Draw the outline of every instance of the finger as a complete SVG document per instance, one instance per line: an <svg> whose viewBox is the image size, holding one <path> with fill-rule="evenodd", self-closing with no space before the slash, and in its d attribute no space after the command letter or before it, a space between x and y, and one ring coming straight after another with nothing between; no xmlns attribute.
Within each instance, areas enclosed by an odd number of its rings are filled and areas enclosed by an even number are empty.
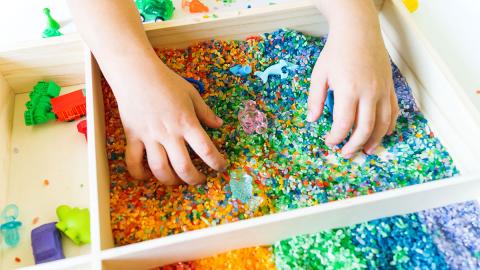
<svg viewBox="0 0 480 270"><path fill-rule="evenodd" d="M175 174L170 166L166 152L162 145L156 142L153 142L146 145L147 157L149 166L151 171L157 180L161 182L166 185L177 185L183 182Z"/></svg>
<svg viewBox="0 0 480 270"><path fill-rule="evenodd" d="M316 121L322 115L324 107L324 103L326 98L326 94L328 89L327 76L323 71L314 72L316 75L311 77L311 82L308 99L308 104L307 121L312 122Z"/></svg>
<svg viewBox="0 0 480 270"><path fill-rule="evenodd" d="M189 144L190 146L205 163L213 169L217 171L223 171L226 169L227 163L225 159L221 153L217 149L203 128L198 124L197 126L185 133L185 139Z"/></svg>
<svg viewBox="0 0 480 270"><path fill-rule="evenodd" d="M126 154L126 158L125 156L127 167L131 176L136 179L140 179L142 180L150 178L150 174L143 165L144 151L145 150L144 145L140 140L134 139L130 139L129 140L127 136Z"/></svg>
<svg viewBox="0 0 480 270"><path fill-rule="evenodd" d="M387 98L377 104L376 116L375 121L374 128L370 137L367 142L364 146L365 153L369 155L372 154L381 142L382 138L384 137L387 132L390 125L391 117L391 112L390 97Z"/></svg>
<svg viewBox="0 0 480 270"><path fill-rule="evenodd" d="M201 96L199 95L197 91L191 91L190 95L192 99L196 115L201 122L207 126L213 128L218 128L223 124L223 120L214 113L211 109L205 102Z"/></svg>
<svg viewBox="0 0 480 270"><path fill-rule="evenodd" d="M346 91L334 91L337 96L335 100L335 105L333 111L333 121L331 130L327 136L325 141L327 145L331 146L336 145L340 143L345 139L352 127L355 119L356 110L358 102L356 98L349 96L342 95L341 93Z"/></svg>
<svg viewBox="0 0 480 270"><path fill-rule="evenodd" d="M372 100L368 100L364 99L363 101L361 100L358 107L358 111L357 115L358 123L348 142L344 146L342 149L342 155L346 158L350 158L356 152L363 147L363 146L368 140L373 132L376 115L376 101Z"/></svg>
<svg viewBox="0 0 480 270"><path fill-rule="evenodd" d="M193 185L203 183L206 179L205 175L201 174L194 166L188 152L183 139L173 139L167 143L162 143L167 152L168 157L173 168L177 175L186 183Z"/></svg>
<svg viewBox="0 0 480 270"><path fill-rule="evenodd" d="M387 132L387 135L391 135L393 132L395 128L397 120L399 115L399 111L400 111L396 94L394 90L392 88L390 97L391 101L391 119L389 128Z"/></svg>

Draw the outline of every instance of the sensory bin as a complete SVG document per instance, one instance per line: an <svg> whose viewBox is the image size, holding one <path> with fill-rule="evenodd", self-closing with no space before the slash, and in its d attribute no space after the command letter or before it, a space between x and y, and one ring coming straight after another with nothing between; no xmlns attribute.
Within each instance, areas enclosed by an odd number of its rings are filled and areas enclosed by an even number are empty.
<svg viewBox="0 0 480 270"><path fill-rule="evenodd" d="M116 245L123 245L269 214L426 182L459 174L449 155L430 129L426 120L415 105L409 86L396 66L392 64L395 87L401 111L394 134L383 139L383 146L370 156L360 154L349 160L341 157L338 147L332 149L324 144L323 138L332 125L328 111L315 123L306 122L306 104L311 71L319 54L325 43L325 39L307 36L294 31L282 29L262 36L250 37L245 41L206 41L184 49L157 49L158 55L168 66L182 76L199 80L206 86L202 97L225 122L219 130L206 129L216 145L228 158L231 164L227 172L218 174L207 169L198 157L193 156L194 162L209 177L205 185L169 187L163 186L157 180L137 181L129 176L124 159L125 139L115 99L107 82L102 80L105 108L107 151L109 161L111 192L110 200L112 233ZM379 220L351 227L324 232L313 236L303 236L279 242L272 247L261 247L238 251L221 256L240 258L249 253L275 254L275 264L296 269L301 266L305 249L328 248L332 254L340 253L343 259L328 258L317 263L324 265L334 262L345 268L358 266L371 268L418 265L422 267L435 264L439 269L454 260L439 253L455 245L430 233L441 226L427 220L449 219L439 210L429 215L416 214ZM239 123L237 116L245 101L255 101L257 107L267 118L267 132L247 134ZM242 170L253 177L253 197L246 202L232 196L228 171ZM298 67L285 78L270 76L266 83L253 74L281 61L282 59ZM427 259L407 260L416 239L421 239L418 249L428 254ZM229 69L238 64L251 66L253 72L245 77L232 74ZM395 249L390 237L391 233L410 237ZM259 259L266 270L272 265L270 259ZM478 255L478 249L460 249L465 253ZM364 235L376 240L365 242ZM305 258L304 267L312 269ZM293 248L298 256L291 258ZM378 261L366 259L379 256ZM476 217L478 208L471 214ZM252 257L251 263L258 263Z"/></svg>

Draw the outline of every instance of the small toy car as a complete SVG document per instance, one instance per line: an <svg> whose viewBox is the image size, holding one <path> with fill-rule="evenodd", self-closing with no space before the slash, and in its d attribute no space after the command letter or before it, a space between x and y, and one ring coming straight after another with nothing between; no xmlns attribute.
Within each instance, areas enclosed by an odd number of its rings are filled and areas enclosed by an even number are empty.
<svg viewBox="0 0 480 270"><path fill-rule="evenodd" d="M65 258L62 247L61 239L61 235L59 231L56 227L56 222L46 224L42 225L32 230L31 235L32 247L34 259L36 264L38 264L57 260Z"/></svg>
<svg viewBox="0 0 480 270"><path fill-rule="evenodd" d="M135 3L140 13L143 22L156 21L163 21L170 20L172 17L174 9L175 9L172 0L136 0Z"/></svg>

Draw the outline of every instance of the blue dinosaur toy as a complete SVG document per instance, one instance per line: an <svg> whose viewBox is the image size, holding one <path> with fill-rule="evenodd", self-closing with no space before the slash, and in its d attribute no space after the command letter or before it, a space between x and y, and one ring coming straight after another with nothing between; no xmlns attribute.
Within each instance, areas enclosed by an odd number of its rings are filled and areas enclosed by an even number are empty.
<svg viewBox="0 0 480 270"><path fill-rule="evenodd" d="M334 104L334 94L333 90L329 89L327 93L327 96L325 101L325 105L328 110L331 114L333 114Z"/></svg>
<svg viewBox="0 0 480 270"><path fill-rule="evenodd" d="M290 63L284 60L280 60L277 64L272 65L262 72L257 70L254 74L260 78L265 84L268 80L269 75L280 75L281 80L282 79L286 79L288 75L288 70L295 71L298 67L298 66L292 63Z"/></svg>
<svg viewBox="0 0 480 270"><path fill-rule="evenodd" d="M231 73L232 73L237 76L242 76L242 77L246 76L252 72L252 70L250 66L248 65L243 66L239 64L237 64L229 69Z"/></svg>
<svg viewBox="0 0 480 270"><path fill-rule="evenodd" d="M198 92L201 94L203 94L205 91L205 89L204 85L201 81L191 78L187 77L183 77L184 79L192 84L197 87Z"/></svg>

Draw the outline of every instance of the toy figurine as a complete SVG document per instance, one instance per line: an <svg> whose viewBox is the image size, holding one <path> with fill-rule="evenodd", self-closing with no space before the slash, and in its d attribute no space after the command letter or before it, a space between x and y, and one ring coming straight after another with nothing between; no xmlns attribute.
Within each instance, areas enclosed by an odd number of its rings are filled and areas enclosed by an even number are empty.
<svg viewBox="0 0 480 270"><path fill-rule="evenodd" d="M209 12L209 8L201 2L198 0L182 0L182 8L188 7L190 12L192 13L196 13Z"/></svg>
<svg viewBox="0 0 480 270"><path fill-rule="evenodd" d="M244 203L246 203L252 199L253 195L252 177L248 174L241 170L234 170L230 172L230 186L232 193L233 197L240 200Z"/></svg>
<svg viewBox="0 0 480 270"><path fill-rule="evenodd" d="M412 13L416 11L417 10L419 5L418 0L403 0L404 5L406 6L410 13Z"/></svg>
<svg viewBox="0 0 480 270"><path fill-rule="evenodd" d="M265 133L267 129L267 120L265 114L257 109L256 110L256 105L255 101L249 100L243 102L244 107L240 110L238 115L238 119L243 129L247 134L251 134L254 132L261 134Z"/></svg>
<svg viewBox="0 0 480 270"><path fill-rule="evenodd" d="M140 13L143 22L156 21L164 21L169 20L172 18L174 10L175 9L172 0L135 0L135 3Z"/></svg>
<svg viewBox="0 0 480 270"><path fill-rule="evenodd" d="M325 105L328 110L331 114L333 114L334 104L334 92L332 90L328 90L327 95L325 102Z"/></svg>
<svg viewBox="0 0 480 270"><path fill-rule="evenodd" d="M229 173L230 177L230 188L233 197L248 205L249 211L254 211L263 203L263 198L258 196L254 196L253 191L253 177L241 170L237 169L232 171Z"/></svg>
<svg viewBox="0 0 480 270"><path fill-rule="evenodd" d="M87 209L72 208L65 205L63 205L58 207L56 211L59 221L55 226L68 237L77 245L81 245L85 244L90 243L90 221L89 210Z"/></svg>
<svg viewBox="0 0 480 270"><path fill-rule="evenodd" d="M299 67L296 65L288 62L284 60L280 60L277 64L272 65L262 72L257 70L254 74L259 77L262 81L265 84L268 80L269 75L280 75L281 80L282 79L286 79L288 75L288 70L294 71Z"/></svg>
<svg viewBox="0 0 480 270"><path fill-rule="evenodd" d="M12 247L16 247L20 240L19 228L23 225L21 222L16 220L18 216L19 212L18 207L14 204L9 204L4 208L0 217L0 221L2 219L6 222L0 225L0 231L3 236L5 242L8 246Z"/></svg>
<svg viewBox="0 0 480 270"><path fill-rule="evenodd" d="M234 66L229 69L231 73L232 73L237 76L242 76L242 77L246 76L252 72L252 71L251 67L247 65L243 66L239 64Z"/></svg>
<svg viewBox="0 0 480 270"><path fill-rule="evenodd" d="M57 84L52 81L48 82L40 81L34 86L33 90L29 94L30 99L25 105L27 109L24 113L24 120L26 125L28 126L46 123L51 120L56 120L56 116L52 111L51 98L58 97L61 89Z"/></svg>
<svg viewBox="0 0 480 270"><path fill-rule="evenodd" d="M80 121L77 125L77 131L85 136L85 138L88 142L87 133L87 120L84 120Z"/></svg>
<svg viewBox="0 0 480 270"><path fill-rule="evenodd" d="M61 239L61 235L59 231L56 227L56 222L46 224L42 225L36 228L31 231L31 244L33 252L34 259L36 264L38 264L57 260L65 258L62 247Z"/></svg>
<svg viewBox="0 0 480 270"><path fill-rule="evenodd" d="M203 83L200 81L192 78L184 77L183 77L185 80L189 82L195 86L196 86L197 89L200 94L203 94L205 92L205 88Z"/></svg>
<svg viewBox="0 0 480 270"><path fill-rule="evenodd" d="M61 29L60 28L60 26L58 22L54 19L52 17L50 13L50 9L48 8L44 8L43 11L46 16L47 16L47 27L43 32L42 37L45 38L57 36L61 36L63 34L57 30Z"/></svg>

